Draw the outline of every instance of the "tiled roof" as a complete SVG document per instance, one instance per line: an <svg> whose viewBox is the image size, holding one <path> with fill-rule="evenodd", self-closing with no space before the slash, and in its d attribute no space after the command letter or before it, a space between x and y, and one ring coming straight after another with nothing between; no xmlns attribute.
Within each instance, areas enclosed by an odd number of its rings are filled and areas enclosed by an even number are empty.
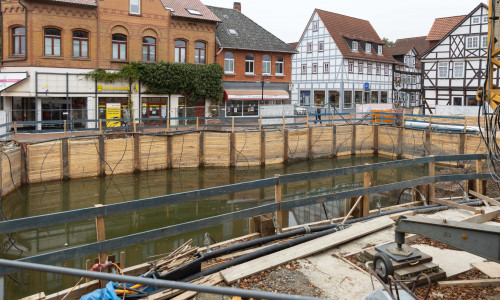
<svg viewBox="0 0 500 300"><path fill-rule="evenodd" d="M422 37L417 37L401 39L396 40L395 45L389 49L394 56L399 55L403 55L407 53L413 46L416 50L418 55L420 55L430 48L430 41L426 40L426 36L420 36Z"/></svg>
<svg viewBox="0 0 500 300"><path fill-rule="evenodd" d="M97 6L96 0L50 0L50 2L58 2L63 3L80 5L93 6Z"/></svg>
<svg viewBox="0 0 500 300"><path fill-rule="evenodd" d="M362 59L385 62L396 63L390 52L378 35L372 26L369 21L351 17L318 9L314 10L317 12L342 54L345 58ZM376 47L372 47L371 53L367 53L360 47L358 52L353 52L347 43L346 39L368 42L379 45L383 45L383 55L378 55Z"/></svg>
<svg viewBox="0 0 500 300"><path fill-rule="evenodd" d="M440 18L436 18L427 36L426 40L431 41L435 41L440 40L451 30L467 16L465 15L460 15L462 16L457 16Z"/></svg>
<svg viewBox="0 0 500 300"><path fill-rule="evenodd" d="M201 1L197 0L161 0L162 4L167 8L171 9L172 11L171 15L174 17L181 17L195 19L210 21L220 22L221 20L210 11ZM197 11L202 15L191 14L193 13L188 12L188 9L192 9Z"/></svg>
<svg viewBox="0 0 500 300"><path fill-rule="evenodd" d="M217 7L207 6L222 22L217 26L216 36L220 47L226 48L247 50L291 53L296 53L295 49L278 38L266 30L237 10Z"/></svg>
<svg viewBox="0 0 500 300"><path fill-rule="evenodd" d="M300 42L295 42L291 43L288 43L288 46L289 44L292 48L296 49L299 43Z"/></svg>

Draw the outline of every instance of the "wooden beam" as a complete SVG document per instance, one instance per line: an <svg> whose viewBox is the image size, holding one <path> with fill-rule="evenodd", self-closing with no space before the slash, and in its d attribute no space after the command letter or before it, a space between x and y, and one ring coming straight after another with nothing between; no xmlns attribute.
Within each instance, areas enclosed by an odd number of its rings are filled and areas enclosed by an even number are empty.
<svg viewBox="0 0 500 300"><path fill-rule="evenodd" d="M279 184L275 185L275 203L277 203L278 204L277 217L276 217L281 231L283 223L283 211L281 210L282 194L282 186L280 182L279 181L279 174L277 174L274 176L278 178L278 183Z"/></svg>
<svg viewBox="0 0 500 300"><path fill-rule="evenodd" d="M435 183L430 183L429 186L429 197L428 201L431 202L433 202L435 198ZM435 162L430 162L428 165L428 176L431 177L435 177Z"/></svg>
<svg viewBox="0 0 500 300"><path fill-rule="evenodd" d="M104 217L96 217L95 219L96 223L96 227L97 241L100 242L105 240L105 230ZM107 254L104 252L100 252L99 255L99 262L100 264L104 264L106 262L107 258ZM95 207L101 207L104 205L100 204L96 204Z"/></svg>
<svg viewBox="0 0 500 300"><path fill-rule="evenodd" d="M496 286L500 286L500 279L481 279L477 280L466 280L444 281L439 281L438 284L443 287L457 287L472 286L483 287Z"/></svg>
<svg viewBox="0 0 500 300"><path fill-rule="evenodd" d="M367 195L363 195L363 201L361 215L362 213L362 217L368 216L369 214L370 195L369 194ZM371 173L369 172L364 172L363 182L364 186L364 188L369 188L371 185Z"/></svg>
<svg viewBox="0 0 500 300"><path fill-rule="evenodd" d="M484 210L482 210L472 207L454 202L446 200L434 199L432 202L439 204L445 205L451 207L462 209L474 212L474 213L479 214L484 213Z"/></svg>
<svg viewBox="0 0 500 300"><path fill-rule="evenodd" d="M497 209L495 210L484 214L480 214L467 218L461 221L467 222L476 223L482 223L490 221L495 218L500 217L500 209Z"/></svg>
<svg viewBox="0 0 500 300"><path fill-rule="evenodd" d="M478 193L472 190L469 190L469 194L490 204L496 206L500 206L500 202L497 201L489 197Z"/></svg>
<svg viewBox="0 0 500 300"><path fill-rule="evenodd" d="M319 238L270 254L230 268L222 271L221 275L228 284L251 275L276 266L332 248L393 225L394 221L387 217L381 217L362 223L358 223L348 228Z"/></svg>

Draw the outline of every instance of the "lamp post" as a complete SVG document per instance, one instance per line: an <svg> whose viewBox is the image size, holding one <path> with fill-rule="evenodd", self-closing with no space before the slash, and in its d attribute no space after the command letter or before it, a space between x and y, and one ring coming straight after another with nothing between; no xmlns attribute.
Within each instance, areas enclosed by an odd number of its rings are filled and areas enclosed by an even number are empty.
<svg viewBox="0 0 500 300"><path fill-rule="evenodd" d="M264 83L266 82L269 83L268 75L262 74L260 74L260 81L258 77L257 82L261 81L261 104L263 104L264 87ZM260 104L259 106L259 116L260 114Z"/></svg>

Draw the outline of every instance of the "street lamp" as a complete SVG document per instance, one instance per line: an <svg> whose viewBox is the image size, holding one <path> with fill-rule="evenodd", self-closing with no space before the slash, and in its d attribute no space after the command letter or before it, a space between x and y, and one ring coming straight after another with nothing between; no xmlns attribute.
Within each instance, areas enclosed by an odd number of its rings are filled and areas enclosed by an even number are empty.
<svg viewBox="0 0 500 300"><path fill-rule="evenodd" d="M264 82L269 83L269 79L268 77L267 79L268 75L262 74L260 74L260 81L258 77L257 82L261 82L261 88L262 90L261 99L263 103L264 86Z"/></svg>

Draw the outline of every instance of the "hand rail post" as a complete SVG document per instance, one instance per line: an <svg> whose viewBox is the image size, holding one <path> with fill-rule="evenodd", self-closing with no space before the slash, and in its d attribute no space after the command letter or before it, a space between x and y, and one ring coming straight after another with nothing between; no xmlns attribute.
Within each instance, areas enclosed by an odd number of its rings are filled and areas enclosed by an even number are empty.
<svg viewBox="0 0 500 300"><path fill-rule="evenodd" d="M276 173L275 177L278 178L278 183L279 184L275 185L275 203L279 204L278 205L277 216L277 221L279 225L281 231L283 224L283 212L282 212L280 203L282 202L282 186L279 180L280 175Z"/></svg>

